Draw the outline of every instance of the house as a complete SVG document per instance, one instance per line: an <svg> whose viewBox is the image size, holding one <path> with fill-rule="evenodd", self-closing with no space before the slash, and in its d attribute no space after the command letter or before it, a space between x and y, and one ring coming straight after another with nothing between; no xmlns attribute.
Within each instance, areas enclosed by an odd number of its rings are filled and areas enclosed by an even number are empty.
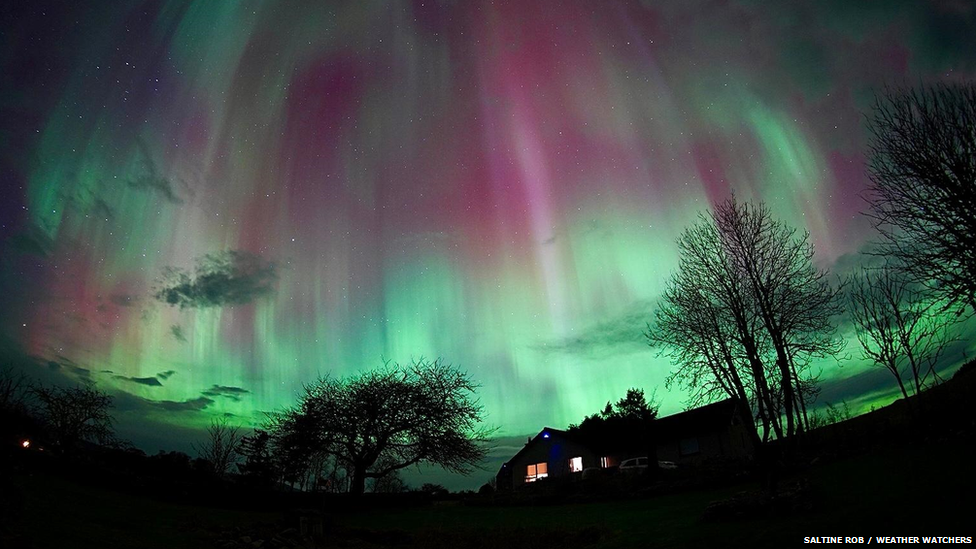
<svg viewBox="0 0 976 549"><path fill-rule="evenodd" d="M746 430L737 414L735 401L729 399L655 420L651 430L658 460L674 462L680 467L694 467L706 461L747 459L753 453ZM497 486L502 489L522 486L544 479L582 477L582 471L589 468L613 469L624 459L649 454L631 441L615 441L598 443L598 447L581 439L578 433L546 427L526 443L526 445L501 467L496 478Z"/></svg>
<svg viewBox="0 0 976 549"><path fill-rule="evenodd" d="M567 431L546 427L533 438L514 456L502 465L497 476L497 487L507 489L551 477L559 477L580 473L586 468L599 467L604 460L592 450Z"/></svg>
<svg viewBox="0 0 976 549"><path fill-rule="evenodd" d="M655 420L654 429L656 442L657 460L670 461L682 466L693 466L709 460L737 460L749 458L753 452L747 429L742 423L736 409L736 401L731 398Z"/></svg>

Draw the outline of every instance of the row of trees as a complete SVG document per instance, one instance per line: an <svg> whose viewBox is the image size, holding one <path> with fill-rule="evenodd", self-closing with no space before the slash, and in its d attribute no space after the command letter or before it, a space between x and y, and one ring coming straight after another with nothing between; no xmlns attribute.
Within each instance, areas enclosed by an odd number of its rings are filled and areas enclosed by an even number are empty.
<svg viewBox="0 0 976 549"><path fill-rule="evenodd" d="M809 236L773 218L767 207L729 199L682 233L678 240L679 267L668 283L653 326L645 332L650 344L671 357L676 367L666 382L686 385L692 392L693 404L730 396L740 403L740 414L756 443L774 437L791 440L811 424L808 408L817 395L817 376L810 368L812 358L836 355L844 345L835 332L836 318L847 312L864 356L892 373L904 397L921 392L927 383L938 380L937 363L950 340L948 325L976 309L976 87L942 86L922 90L890 90L878 97L871 120L870 213L882 238L875 253L886 260L882 267L859 270L849 280L832 282L825 271L815 267Z"/></svg>
<svg viewBox="0 0 976 549"><path fill-rule="evenodd" d="M246 436L224 417L213 420L202 443L193 445L199 457L196 469L222 478L236 467L246 480L268 488L285 482L297 488L363 493L369 480L375 491L392 490L403 484L396 473L410 466L426 463L464 474L480 464L487 451L485 444L493 431L480 426L484 412L474 393L478 387L465 372L440 360L420 359L406 366L387 362L383 368L346 378L325 377L305 386L297 405L269 415L265 426ZM0 432L5 440L20 440L65 454L72 454L86 444L119 447L112 425L111 397L91 384L65 387L34 384L26 377L4 370L0 371Z"/></svg>
<svg viewBox="0 0 976 549"><path fill-rule="evenodd" d="M57 453L72 454L86 443L106 446L118 446L122 444L115 435L111 413L112 397L90 384L66 387L33 382L26 375L3 369L0 373L0 431L5 439L22 439L34 444L43 444Z"/></svg>

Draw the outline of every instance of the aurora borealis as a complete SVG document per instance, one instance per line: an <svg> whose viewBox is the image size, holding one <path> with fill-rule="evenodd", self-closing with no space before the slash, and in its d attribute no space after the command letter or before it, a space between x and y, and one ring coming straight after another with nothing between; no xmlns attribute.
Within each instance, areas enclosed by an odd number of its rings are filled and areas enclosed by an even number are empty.
<svg viewBox="0 0 976 549"><path fill-rule="evenodd" d="M137 442L171 440L146 428L197 428L221 413L255 425L266 412L292 403L303 382L422 357L444 357L478 379L488 421L509 437L574 422L635 386L656 394L664 414L682 410L684 394L663 388L669 365L641 337L668 275L677 265L674 238L704 210L733 191L744 200L765 200L777 216L811 232L819 264L843 275L863 260L858 254L875 236L864 211L866 135L862 117L884 84L971 80L976 74L974 6L964 2L653 2L416 0L409 2L103 2L83 6L31 3L3 8L2 157L0 320L5 350L47 373L92 380L115 395L121 432ZM853 346L849 358L823 362L824 399L845 399L860 407L892 399L890 378L858 361ZM947 369L973 354L969 337L946 352Z"/></svg>

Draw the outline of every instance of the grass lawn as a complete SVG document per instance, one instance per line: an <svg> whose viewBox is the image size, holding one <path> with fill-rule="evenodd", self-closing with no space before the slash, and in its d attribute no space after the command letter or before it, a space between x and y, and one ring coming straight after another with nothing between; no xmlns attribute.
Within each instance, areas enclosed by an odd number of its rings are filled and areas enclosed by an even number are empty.
<svg viewBox="0 0 976 549"><path fill-rule="evenodd" d="M418 546L533 547L716 547L749 544L773 547L801 544L806 536L972 535L976 495L973 470L976 454L972 446L945 445L912 446L899 451L883 450L814 467L804 476L809 484L810 511L787 514L774 514L743 520L705 522L700 519L709 503L750 488L746 486L715 491L699 491L630 501L537 507L479 508L459 506L393 511L345 517L340 523L366 529L395 529L415 538ZM437 544L440 539L462 542Z"/></svg>
<svg viewBox="0 0 976 549"><path fill-rule="evenodd" d="M526 547L714 547L750 545L776 547L799 545L808 536L973 535L972 514L976 497L973 471L976 455L972 444L933 443L879 449L869 453L815 466L802 476L808 488L804 499L810 509L789 513L766 512L765 516L715 522L703 522L702 515L709 503L751 488L747 485L716 490L704 490L626 501L538 506L467 506L454 501L414 508L339 513L334 516L332 527L323 547L497 547L507 549ZM177 505L56 480L40 475L15 480L25 499L18 543L27 547L118 548L128 547L173 548L214 547L214 532L237 525L245 528L282 519L276 513L253 513Z"/></svg>
<svg viewBox="0 0 976 549"><path fill-rule="evenodd" d="M34 476L15 479L15 484L20 490L24 500L24 510L14 530L19 534L10 546L0 540L4 547L85 549L122 548L213 548L212 532L235 525L278 520L278 513L255 513L178 505L74 483L43 475Z"/></svg>

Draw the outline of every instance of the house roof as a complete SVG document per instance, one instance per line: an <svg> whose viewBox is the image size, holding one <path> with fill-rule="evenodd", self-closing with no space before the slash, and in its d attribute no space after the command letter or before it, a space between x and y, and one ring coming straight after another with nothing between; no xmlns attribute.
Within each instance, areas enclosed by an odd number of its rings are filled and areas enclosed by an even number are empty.
<svg viewBox="0 0 976 549"><path fill-rule="evenodd" d="M653 423L653 432L655 437L659 439L671 439L719 430L731 424L736 412L736 401L732 399L728 399L657 419ZM548 427L544 427L538 434L527 442L513 457L506 461L505 465L517 459L532 446L539 441L554 436L587 446L569 431Z"/></svg>
<svg viewBox="0 0 976 549"><path fill-rule="evenodd" d="M731 424L736 413L736 401L732 399L727 399L697 408L657 419L654 423L654 431L656 436L660 438L674 438L712 431L719 430Z"/></svg>
<svg viewBox="0 0 976 549"><path fill-rule="evenodd" d="M532 438L513 456L502 465L504 466L518 458L532 446L539 441L547 439L553 436L576 442L578 442L572 434L565 430L556 429L548 427L544 427L536 436Z"/></svg>

